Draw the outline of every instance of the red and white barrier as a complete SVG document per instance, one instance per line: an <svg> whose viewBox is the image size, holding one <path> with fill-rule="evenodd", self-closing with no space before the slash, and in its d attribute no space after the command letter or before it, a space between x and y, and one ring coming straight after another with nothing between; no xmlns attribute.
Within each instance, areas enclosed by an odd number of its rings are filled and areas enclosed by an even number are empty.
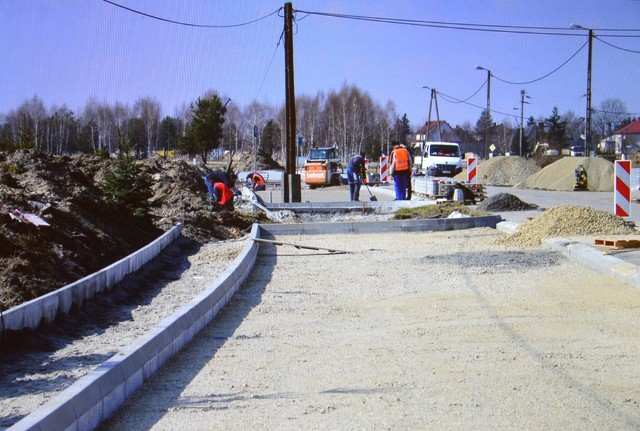
<svg viewBox="0 0 640 431"><path fill-rule="evenodd" d="M388 163L388 157L383 155L380 159L380 181L381 183L385 183L389 182Z"/></svg>
<svg viewBox="0 0 640 431"><path fill-rule="evenodd" d="M471 184L477 184L477 164L478 160L477 157L471 157L467 158L467 182Z"/></svg>
<svg viewBox="0 0 640 431"><path fill-rule="evenodd" d="M631 183L631 160L617 160L615 163L615 192L614 199L615 215L622 217L630 217Z"/></svg>

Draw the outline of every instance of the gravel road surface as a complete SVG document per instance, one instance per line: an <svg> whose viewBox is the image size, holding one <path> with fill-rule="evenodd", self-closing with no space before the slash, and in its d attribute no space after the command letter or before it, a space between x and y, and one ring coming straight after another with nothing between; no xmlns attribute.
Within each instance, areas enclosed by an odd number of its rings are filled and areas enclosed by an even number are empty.
<svg viewBox="0 0 640 431"><path fill-rule="evenodd" d="M282 241L354 252L340 255L262 244L260 257L249 278L221 314L129 401L101 430L145 430L362 429L587 430L635 430L640 428L640 330L640 294L638 290L563 258L561 254L543 249L509 249L494 242L502 233L488 228L454 232L368 235L283 236Z"/></svg>

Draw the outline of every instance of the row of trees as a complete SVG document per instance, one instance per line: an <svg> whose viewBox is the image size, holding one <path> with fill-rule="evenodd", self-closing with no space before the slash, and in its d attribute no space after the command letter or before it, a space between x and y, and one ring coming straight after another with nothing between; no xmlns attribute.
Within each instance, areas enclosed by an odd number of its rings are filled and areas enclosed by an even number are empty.
<svg viewBox="0 0 640 431"><path fill-rule="evenodd" d="M285 142L285 108L256 102L242 109L227 98L226 104L216 92L209 92L190 105L184 105L172 116L161 117L162 110L159 102L152 98L141 98L131 107L118 103L111 105L90 100L78 116L66 106L46 108L36 95L16 109L0 117L0 151L11 151L18 148L35 148L51 154L65 154L78 152L113 154L125 147L133 149L137 157L142 158L158 152L165 154L172 150L207 160L211 156L222 155L224 150L251 152L259 145L259 150L278 160L284 160ZM410 121L406 115L399 117L392 102L382 106L374 101L368 93L354 86L344 85L340 90L309 96L299 96L296 101L299 154L304 156L312 146L337 146L345 160L353 153L366 152L371 159L388 153L390 140L406 142L413 132ZM519 128L506 119L502 124L495 124L488 112L484 111L473 128L468 121L455 128L455 136L444 138L467 143L469 150L486 156L488 146L494 144L500 152L513 151ZM536 125L538 130L537 140L549 143L551 147L560 149L572 138L579 138L584 132L584 120L570 111L561 116L555 107L549 118L528 118L526 126ZM594 111L593 124L594 140L608 135L631 120L625 116L626 106L618 99L607 99ZM534 143L528 142L525 147L530 150Z"/></svg>
<svg viewBox="0 0 640 431"><path fill-rule="evenodd" d="M210 91L191 105L181 107L174 116L161 117L161 105L153 98L141 98L131 107L118 103L110 105L91 99L78 115L66 106L46 108L42 100L35 95L16 109L0 117L0 151L10 151L20 148L34 148L51 154L84 153L117 153L124 142L140 157L176 149L192 156L197 155L205 159L212 154L223 153L214 149L252 152L258 142L261 150L273 155L277 159L282 159L285 148L285 109L255 102L243 109L233 103L222 103L222 97ZM345 157L363 150L375 158L387 150L390 139L403 140L405 135L411 133L409 119L405 116L399 119L391 102L382 108L367 94L356 87L346 85L338 91L318 94L314 97L300 96L296 101L300 148L300 154L306 154L311 146L338 146Z"/></svg>

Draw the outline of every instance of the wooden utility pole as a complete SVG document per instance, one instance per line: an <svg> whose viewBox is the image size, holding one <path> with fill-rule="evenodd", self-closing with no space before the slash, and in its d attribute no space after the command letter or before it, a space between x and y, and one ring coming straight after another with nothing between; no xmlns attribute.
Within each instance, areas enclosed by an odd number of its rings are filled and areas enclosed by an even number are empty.
<svg viewBox="0 0 640 431"><path fill-rule="evenodd" d="M284 24L285 46L285 76L286 98L286 171L283 180L283 199L285 203L292 202L301 202L301 185L300 176L296 171L296 120L295 97L293 47L293 10L292 3L285 3Z"/></svg>

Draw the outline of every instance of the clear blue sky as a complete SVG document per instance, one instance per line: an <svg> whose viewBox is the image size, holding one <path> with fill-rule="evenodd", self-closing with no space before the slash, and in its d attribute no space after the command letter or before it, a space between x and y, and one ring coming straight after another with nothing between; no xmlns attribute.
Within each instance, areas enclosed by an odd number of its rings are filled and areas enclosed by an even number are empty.
<svg viewBox="0 0 640 431"><path fill-rule="evenodd" d="M1 0L0 5L0 114L8 112L36 94L47 107L65 104L72 110L80 110L90 98L111 104L120 102L132 105L138 98L150 96L160 101L164 115L174 115L179 105L191 103L210 89L230 98L242 108L257 100L279 106L284 103L284 43L278 44L283 27L282 13L267 16L284 6L284 2L269 0L113 0L128 7L171 20L203 25L233 25L269 16L251 25L229 28L204 28L176 25L136 14L99 0ZM537 79L559 67L587 42L587 31L563 31L566 36L515 34L387 24L298 13L296 17L294 41L296 95L339 90L344 83L356 85L383 106L392 100L399 115L406 113L415 127L427 120L430 98L426 85L454 98L466 99L480 89L468 102L478 107L438 99L440 118L453 126L469 120L474 126L486 102L486 72L474 69L477 64L492 70L491 103L494 121L501 122L507 113L519 118L520 90L525 89L532 98L525 108L525 117L549 116L556 105L561 115L571 109L578 117L586 114L587 51L586 47L557 72L533 84L510 85L496 79L521 82ZM573 0L553 1L491 0L321 1L301 0L292 2L295 10L404 19L516 26L555 27L566 29L573 23L595 29L595 35L613 33L596 29L636 29L634 38L601 37L605 41L637 53L618 50L593 39L592 103L595 108L606 98L620 98L634 116L640 116L640 0Z"/></svg>

